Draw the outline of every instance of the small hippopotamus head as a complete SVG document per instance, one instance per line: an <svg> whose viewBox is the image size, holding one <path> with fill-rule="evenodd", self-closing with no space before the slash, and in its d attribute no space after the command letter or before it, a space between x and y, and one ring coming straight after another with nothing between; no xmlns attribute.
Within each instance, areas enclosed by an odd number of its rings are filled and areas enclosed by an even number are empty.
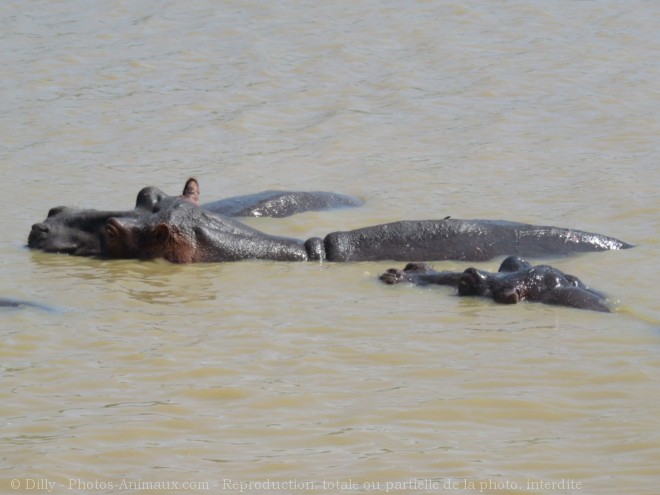
<svg viewBox="0 0 660 495"><path fill-rule="evenodd" d="M107 220L104 229L106 252L109 257L146 259L161 258L176 263L235 261L246 259L265 259L283 261L304 261L322 254L320 239L312 239L306 243L300 240L266 234L225 216L208 211L197 205L198 187L196 181L188 184L182 197L162 199L153 213L132 218L113 217Z"/></svg>
<svg viewBox="0 0 660 495"><path fill-rule="evenodd" d="M192 218L204 211L199 208L199 186L197 181L191 177L186 183L183 193L180 197L160 197L150 213L134 217L119 216L107 218L104 227L105 255L114 258L128 258L149 259L162 257L171 261L181 263L192 262L196 251L195 238L185 227L191 223Z"/></svg>
<svg viewBox="0 0 660 495"><path fill-rule="evenodd" d="M496 302L508 304L515 304L523 300L536 301L541 301L551 292L561 288L576 287L575 277L568 278L564 273L550 266L544 265L537 266L521 267L522 269L508 276L504 276L498 279L496 286L493 291L493 298Z"/></svg>
<svg viewBox="0 0 660 495"><path fill-rule="evenodd" d="M105 226L109 218L133 219L150 214L162 208L162 203L172 198L156 187L145 187L138 192L134 209L125 211L102 211L90 209L79 209L62 206L50 209L46 219L42 222L34 224L28 237L28 247L49 252L63 253L80 256L96 256L106 254ZM196 180L191 178L186 183L182 197L196 205L199 201L199 187Z"/></svg>
<svg viewBox="0 0 660 495"><path fill-rule="evenodd" d="M504 260L496 274L479 270L475 268L467 268L458 280L458 291L460 296L472 295L492 297L496 302L506 304L515 304L523 300L539 301L550 291L562 287L577 286L578 281L575 277L567 276L562 272L552 267L544 265L534 266L520 257L510 256Z"/></svg>

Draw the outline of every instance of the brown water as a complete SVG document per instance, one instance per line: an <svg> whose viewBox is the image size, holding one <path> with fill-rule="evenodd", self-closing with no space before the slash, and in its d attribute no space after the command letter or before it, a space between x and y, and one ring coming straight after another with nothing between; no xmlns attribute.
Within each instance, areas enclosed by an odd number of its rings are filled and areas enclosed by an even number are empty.
<svg viewBox="0 0 660 495"><path fill-rule="evenodd" d="M658 300L660 108L660 3L639 1L375 2L163 2L5 1L0 5L2 225L0 296L28 299L57 307L56 314L28 308L1 312L0 492L4 493L340 493L657 494L660 486L660 307ZM392 263L331 264L256 262L181 267L162 262L106 261L32 252L24 248L30 226L59 204L101 208L130 208L140 187L153 184L175 194L191 174L200 179L204 201L273 188L333 190L365 198L365 208L248 221L267 232L304 237L395 220L451 217L505 219L578 228L608 234L638 245L635 249L549 261L619 301L616 315L531 304L500 306L486 300L458 298L447 288L384 287L376 277ZM467 264L452 261L435 267L463 270ZM479 266L495 270L498 260Z"/></svg>

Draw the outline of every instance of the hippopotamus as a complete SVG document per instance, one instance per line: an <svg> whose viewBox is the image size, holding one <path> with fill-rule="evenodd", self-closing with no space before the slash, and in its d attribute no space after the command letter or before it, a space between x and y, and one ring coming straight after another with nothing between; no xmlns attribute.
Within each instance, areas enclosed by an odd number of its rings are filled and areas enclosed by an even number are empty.
<svg viewBox="0 0 660 495"><path fill-rule="evenodd" d="M381 281L391 285L405 282L417 285L447 285L457 288L459 296L481 296L491 298L497 303L506 304L515 304L521 301L529 301L604 312L610 312L611 308L608 300L603 294L588 287L575 276L566 274L551 266L545 265L532 266L528 261L516 256L509 256L502 262L496 274L471 267L462 272L443 271L438 273L424 263L410 263L402 270L391 268L380 276Z"/></svg>
<svg viewBox="0 0 660 495"><path fill-rule="evenodd" d="M159 189L154 187L146 187L139 192L136 201L136 207L132 210L118 211L106 211L71 208L63 206L52 208L44 222L34 224L28 237L28 247L49 252L54 252L82 256L95 256L103 254L105 241L104 230L107 220L112 217L133 218L153 212L157 205L169 196Z"/></svg>
<svg viewBox="0 0 660 495"><path fill-rule="evenodd" d="M343 232L333 232L323 238L311 238L306 241L270 235L249 227L226 216L211 212L199 206L199 183L190 178L181 196L168 196L156 188L144 188L138 195L135 209L124 212L105 212L59 208L52 210L45 222L34 225L28 239L29 247L72 254L145 259L163 257L174 262L195 262L232 261L252 258L285 261L322 260L335 261L367 261L386 260L429 261L450 259L478 261L509 254L524 256L555 255L633 247L620 240L598 234L549 226L538 226L507 221L446 219L440 220L402 221Z"/></svg>
<svg viewBox="0 0 660 495"><path fill-rule="evenodd" d="M285 191L269 190L256 194L232 197L201 205L206 210L232 217L274 217L281 218L308 211L321 211L331 209L358 207L364 205L363 201L357 198L337 193L322 191Z"/></svg>
<svg viewBox="0 0 660 495"><path fill-rule="evenodd" d="M104 228L109 218L132 219L153 213L172 197L155 187L145 187L138 193L134 209L109 211L71 208L62 206L51 209L45 221L33 225L28 238L28 247L40 250L82 256L102 256L106 254ZM307 211L361 206L362 201L353 197L332 192L318 191L309 192L301 191L265 191L260 193L229 198L200 205L203 209L219 214L230 216L264 216L283 217ZM198 205L200 200L199 183L194 179L189 179L186 183L181 198Z"/></svg>
<svg viewBox="0 0 660 495"><path fill-rule="evenodd" d="M565 255L574 253L626 249L634 246L617 239L599 234L551 226L542 226L499 220L462 220L448 217L440 220L401 221L368 227L346 232L334 232L325 237L324 243L327 259L334 261L376 261L383 260L406 261L436 261L440 260L485 261L498 256L510 255L531 256Z"/></svg>
<svg viewBox="0 0 660 495"><path fill-rule="evenodd" d="M0 297L0 307L9 308L14 308L29 307L39 309L44 311L53 312L56 310L48 306L41 304L33 302L21 300Z"/></svg>
<svg viewBox="0 0 660 495"><path fill-rule="evenodd" d="M182 196L163 198L150 215L123 217L110 217L105 224L105 249L104 254L112 258L134 258L145 259L162 258L175 263L209 262L214 261L233 261L245 259L263 259L283 261L306 261L310 256L304 242L298 239L269 235L222 215L215 214L198 206L194 198L199 196L198 183L190 178Z"/></svg>
<svg viewBox="0 0 660 495"><path fill-rule="evenodd" d="M311 238L304 242L296 239L268 235L223 216L207 212L184 198L173 198L167 204L163 203L156 213L135 218L109 218L105 231L109 257L163 258L175 262L197 262L232 261L251 258L286 261L318 260L339 261L409 260L483 260L511 252L522 255L555 254L625 248L631 246L616 239L580 231L500 221L474 220L403 221L344 232L334 232L323 238Z"/></svg>

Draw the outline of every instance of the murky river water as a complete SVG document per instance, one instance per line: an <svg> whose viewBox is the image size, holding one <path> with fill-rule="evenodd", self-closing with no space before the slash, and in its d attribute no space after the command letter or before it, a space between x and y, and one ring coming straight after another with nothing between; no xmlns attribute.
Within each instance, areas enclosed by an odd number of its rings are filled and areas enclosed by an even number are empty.
<svg viewBox="0 0 660 495"><path fill-rule="evenodd" d="M658 284L660 153L660 4L652 1L349 2L155 1L6 1L0 5L2 226L0 296L28 299L57 307L56 314L28 308L1 312L0 490L4 492L101 493L341 493L656 494L660 488L660 309ZM151 184L177 194L191 174L200 180L204 201L267 189L331 190L363 197L367 204L362 209L304 214L285 219L252 219L248 223L269 232L302 238L394 220L452 217L506 219L579 228L615 236L638 245L633 249L550 261L620 301L617 314L604 314L533 304L499 306L487 300L459 299L447 288L384 287L376 277L392 263L337 264L253 262L178 267L164 262L106 261L32 252L24 248L31 223L42 220L50 207L62 204L105 209L130 208L140 187ZM463 270L466 263L450 262L435 267ZM479 266L495 270L498 259Z"/></svg>

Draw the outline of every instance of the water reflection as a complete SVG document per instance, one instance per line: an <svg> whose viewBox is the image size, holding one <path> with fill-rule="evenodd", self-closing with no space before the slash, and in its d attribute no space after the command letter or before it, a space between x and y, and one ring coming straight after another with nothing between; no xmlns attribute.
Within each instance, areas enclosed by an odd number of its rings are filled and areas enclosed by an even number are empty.
<svg viewBox="0 0 660 495"><path fill-rule="evenodd" d="M183 304L191 302L212 301L217 298L212 288L212 279L202 275L208 272L208 266L198 265L179 265L160 260L149 261L127 260L106 260L46 253L32 252L31 258L36 268L34 276L40 280L66 278L72 286L80 288L93 286L95 290L109 291L107 297L118 298L118 294L123 295L131 300L148 304ZM222 276L222 264L217 264L211 269L216 276ZM83 298L87 294L79 293Z"/></svg>

